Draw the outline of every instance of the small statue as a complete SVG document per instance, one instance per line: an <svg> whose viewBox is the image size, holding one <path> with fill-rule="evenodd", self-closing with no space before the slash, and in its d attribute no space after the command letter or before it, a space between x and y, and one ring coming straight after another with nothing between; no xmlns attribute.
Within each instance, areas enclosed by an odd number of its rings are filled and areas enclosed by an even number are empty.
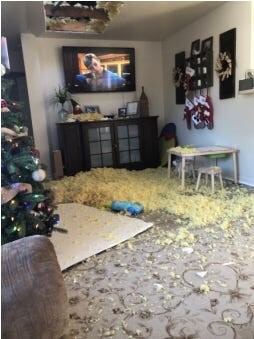
<svg viewBox="0 0 254 339"><path fill-rule="evenodd" d="M149 106L148 99L144 91L144 86L142 86L142 91L139 102L139 106L138 111L141 117L145 117L149 116Z"/></svg>

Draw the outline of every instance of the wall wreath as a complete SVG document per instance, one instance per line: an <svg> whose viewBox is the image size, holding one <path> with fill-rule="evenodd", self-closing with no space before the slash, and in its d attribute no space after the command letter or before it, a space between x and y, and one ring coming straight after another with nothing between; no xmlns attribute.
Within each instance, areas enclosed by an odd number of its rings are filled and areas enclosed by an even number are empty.
<svg viewBox="0 0 254 339"><path fill-rule="evenodd" d="M218 58L216 62L215 70L222 81L223 81L231 76L232 76L232 60L230 54L226 52L222 53L220 53Z"/></svg>
<svg viewBox="0 0 254 339"><path fill-rule="evenodd" d="M183 83L184 79L184 74L181 68L180 67L176 67L175 69L174 67L173 74L173 81L175 85L175 87L179 88Z"/></svg>

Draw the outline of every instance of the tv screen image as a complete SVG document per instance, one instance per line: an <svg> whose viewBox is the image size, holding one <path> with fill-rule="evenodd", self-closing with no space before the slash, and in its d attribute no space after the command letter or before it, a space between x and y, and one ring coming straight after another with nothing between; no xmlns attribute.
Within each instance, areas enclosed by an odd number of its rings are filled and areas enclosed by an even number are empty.
<svg viewBox="0 0 254 339"><path fill-rule="evenodd" d="M129 91L135 91L135 52L133 48L113 48L91 47L63 47L64 68L66 84L70 92L78 93L81 92L106 92Z"/></svg>

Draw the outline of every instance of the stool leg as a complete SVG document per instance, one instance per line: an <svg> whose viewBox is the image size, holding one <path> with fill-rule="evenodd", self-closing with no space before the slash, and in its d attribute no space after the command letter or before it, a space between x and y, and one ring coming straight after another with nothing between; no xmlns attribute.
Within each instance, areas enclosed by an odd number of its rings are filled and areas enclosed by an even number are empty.
<svg viewBox="0 0 254 339"><path fill-rule="evenodd" d="M196 187L196 192L199 188L200 183L201 173L198 174L198 175L198 177Z"/></svg>
<svg viewBox="0 0 254 339"><path fill-rule="evenodd" d="M178 176L180 180L181 177L181 168L182 164L180 164L182 163L178 164Z"/></svg>
<svg viewBox="0 0 254 339"><path fill-rule="evenodd" d="M211 179L212 191L212 195L214 192L214 174L211 174Z"/></svg>
<svg viewBox="0 0 254 339"><path fill-rule="evenodd" d="M208 174L206 172L205 177L205 183L207 186L208 180Z"/></svg>
<svg viewBox="0 0 254 339"><path fill-rule="evenodd" d="M223 188L223 184L222 175L220 172L219 177L221 188L222 190Z"/></svg>
<svg viewBox="0 0 254 339"><path fill-rule="evenodd" d="M195 180L196 179L195 174L194 164L193 166L192 164L192 171L193 179Z"/></svg>

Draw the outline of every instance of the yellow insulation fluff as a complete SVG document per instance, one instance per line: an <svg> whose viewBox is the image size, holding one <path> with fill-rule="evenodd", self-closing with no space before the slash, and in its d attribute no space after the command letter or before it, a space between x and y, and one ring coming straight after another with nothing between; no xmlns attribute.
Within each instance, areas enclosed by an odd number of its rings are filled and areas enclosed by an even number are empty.
<svg viewBox="0 0 254 339"><path fill-rule="evenodd" d="M254 194L245 188L232 185L228 188L221 190L217 187L216 193L212 195L210 186L202 185L199 193L195 192L195 183L187 183L187 187L184 191L181 189L179 179L174 177L167 179L167 172L166 168L148 169L141 171L130 171L123 169L102 168L80 173L73 177L66 177L62 180L49 182L48 186L55 192L56 203L76 202L99 208L108 208L113 200L126 200L143 204L146 211L153 211L164 210L182 218L175 221L181 224L191 226L210 226L215 224L227 230L237 219L238 223L242 221L245 228L254 224Z"/></svg>

